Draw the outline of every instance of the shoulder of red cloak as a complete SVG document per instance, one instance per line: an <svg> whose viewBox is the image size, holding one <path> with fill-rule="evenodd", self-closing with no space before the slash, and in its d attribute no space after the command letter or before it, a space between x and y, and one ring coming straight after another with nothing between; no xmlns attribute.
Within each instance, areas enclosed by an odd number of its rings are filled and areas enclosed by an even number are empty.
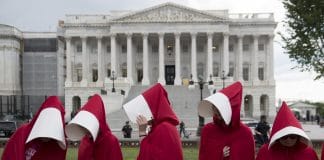
<svg viewBox="0 0 324 160"><path fill-rule="evenodd" d="M22 125L21 127L17 129L17 130L10 138L6 144L2 156L2 160L7 160L11 159L20 160L25 160L24 154L25 150L25 142L29 134L30 130L27 125Z"/></svg>
<svg viewBox="0 0 324 160"><path fill-rule="evenodd" d="M308 155L308 158L314 160L318 160L318 158L317 154L313 148L309 146L307 146L307 148L305 150L305 155Z"/></svg>
<svg viewBox="0 0 324 160"><path fill-rule="evenodd" d="M81 139L78 151L78 160L88 160L93 158L92 156L95 148L93 147L95 146L93 141L91 140L90 139L88 136L85 136Z"/></svg>
<svg viewBox="0 0 324 160"><path fill-rule="evenodd" d="M96 158L98 159L117 160L122 160L123 158L121 150L118 139L113 135L109 133L107 133L102 136L98 142L97 139L95 143L95 147L94 151L96 156L101 158ZM109 150L106 149L109 148Z"/></svg>
<svg viewBox="0 0 324 160"><path fill-rule="evenodd" d="M262 148L260 148L258 153L256 157L256 160L267 160L269 158L268 155L269 151L268 148L268 144L265 144L260 147Z"/></svg>
<svg viewBox="0 0 324 160"><path fill-rule="evenodd" d="M151 155L156 158L160 160L161 159L162 160L161 157L168 157L168 159L178 159L182 160L182 150L180 137L176 127L168 123L164 122L162 123L161 123L156 127L154 131L150 132L148 136L143 139L140 146L140 152L139 156L142 157L151 157L147 155ZM170 153L174 153L171 156ZM151 160L149 159L144 159L147 160Z"/></svg>
<svg viewBox="0 0 324 160"><path fill-rule="evenodd" d="M324 160L324 144L323 142L322 147L321 160Z"/></svg>

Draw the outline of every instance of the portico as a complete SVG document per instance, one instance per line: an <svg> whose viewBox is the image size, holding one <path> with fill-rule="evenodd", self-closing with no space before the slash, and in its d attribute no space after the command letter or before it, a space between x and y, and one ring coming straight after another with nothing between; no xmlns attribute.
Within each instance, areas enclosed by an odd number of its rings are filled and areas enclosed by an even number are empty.
<svg viewBox="0 0 324 160"><path fill-rule="evenodd" d="M147 86L158 82L164 85L186 86L191 74L194 82L201 78L208 81L210 74L215 83L215 88L220 90L222 82L221 77L224 70L227 84L240 80L244 85L246 100L251 102L241 102L246 105L246 111L242 109L242 115L252 112L251 116L257 117L261 114L274 115L275 111L274 104L274 93L275 85L273 69L273 33L276 26L272 13L260 14L228 14L228 11L202 11L171 3L166 3L146 9L121 15L67 15L66 20L62 26L63 33L66 43L66 80L65 84L66 94L66 106L71 109L73 95L80 95L82 104L87 101L88 94L76 92L81 88L87 89L95 92L102 88L106 89L110 83L109 78L113 70L117 78L117 86L130 85L128 86L138 85ZM264 110L259 109L260 103L267 103Z"/></svg>

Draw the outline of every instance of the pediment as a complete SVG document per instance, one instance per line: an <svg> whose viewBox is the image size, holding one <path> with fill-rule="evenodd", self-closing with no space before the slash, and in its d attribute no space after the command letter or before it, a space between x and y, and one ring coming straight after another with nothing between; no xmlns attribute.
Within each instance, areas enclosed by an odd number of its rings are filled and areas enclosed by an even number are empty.
<svg viewBox="0 0 324 160"><path fill-rule="evenodd" d="M203 11L198 10L179 5L172 3L165 3L160 5L142 10L137 12L133 12L129 14L112 20L114 22L122 22L120 23L127 22L180 22L203 22L222 21L226 21L226 18L216 16Z"/></svg>

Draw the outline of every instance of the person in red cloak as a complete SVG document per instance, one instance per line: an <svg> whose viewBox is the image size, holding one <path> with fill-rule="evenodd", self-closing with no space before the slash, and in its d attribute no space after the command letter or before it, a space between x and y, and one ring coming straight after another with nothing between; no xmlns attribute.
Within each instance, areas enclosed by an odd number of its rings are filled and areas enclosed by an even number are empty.
<svg viewBox="0 0 324 160"><path fill-rule="evenodd" d="M286 159L293 160L319 160L314 150L310 146L310 140L303 130L301 125L285 102L283 102L281 107L276 117L271 131L270 138L270 142L262 146L259 151L256 159L259 160L288 160Z"/></svg>
<svg viewBox="0 0 324 160"><path fill-rule="evenodd" d="M7 143L2 156L2 160L65 160L66 152L66 142L64 128L64 116L65 112L63 107L58 97L54 96L49 96L45 101L39 109L33 118L30 122L23 125L11 136Z"/></svg>
<svg viewBox="0 0 324 160"><path fill-rule="evenodd" d="M89 99L89 100L81 109L77 114L66 127L66 131L67 135L71 140L76 141L82 139L79 146L78 155L78 160L121 160L123 159L121 150L118 139L113 135L106 122L106 114L103 102L99 95L96 94Z"/></svg>
<svg viewBox="0 0 324 160"><path fill-rule="evenodd" d="M322 145L321 160L324 160L324 142Z"/></svg>
<svg viewBox="0 0 324 160"><path fill-rule="evenodd" d="M202 101L200 103L198 107L198 112L200 116L207 117L213 117L213 122L206 124L203 128L201 132L200 146L199 151L199 160L226 160L224 159L233 160L254 160L255 153L254 148L255 145L253 135L250 128L249 128L240 121L240 112L242 97L242 86L240 82L235 82L235 83L206 98Z"/></svg>
<svg viewBox="0 0 324 160"><path fill-rule="evenodd" d="M164 89L161 84L157 83L143 93L124 105L123 107L126 113L130 120L134 123L138 123L139 127L140 145L140 150L138 155L137 160L183 160L182 147L180 137L176 127L180 123L176 115L172 109L169 102L167 93ZM148 125L152 126L151 127L148 133L146 131Z"/></svg>

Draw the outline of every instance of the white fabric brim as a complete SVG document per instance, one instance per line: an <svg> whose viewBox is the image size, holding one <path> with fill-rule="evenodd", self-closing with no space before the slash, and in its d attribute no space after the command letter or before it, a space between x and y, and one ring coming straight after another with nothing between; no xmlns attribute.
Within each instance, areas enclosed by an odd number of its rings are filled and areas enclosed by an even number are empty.
<svg viewBox="0 0 324 160"><path fill-rule="evenodd" d="M140 115L144 116L147 120L153 119L152 118L152 114L148 104L147 103L145 99L142 95L139 95L127 103L123 105L123 109L125 110L126 114L131 122L136 123L136 118Z"/></svg>
<svg viewBox="0 0 324 160"><path fill-rule="evenodd" d="M93 138L94 142L96 139L97 135L99 131L99 122L95 116L90 112L83 110L81 110L69 123L66 127L66 133L69 138L73 141L77 141L82 139L85 135L85 134L90 133Z"/></svg>
<svg viewBox="0 0 324 160"><path fill-rule="evenodd" d="M213 107L216 107L220 113L220 114L224 120L226 125L229 125L232 115L232 111L231 107L230 102L227 96L220 92L218 92L206 98L202 101L200 103L198 107L198 114L203 117L213 117Z"/></svg>
<svg viewBox="0 0 324 160"><path fill-rule="evenodd" d="M47 108L41 111L41 112L36 120L32 129L27 139L26 144L33 140L37 138L48 138L56 140L59 145L62 149L66 149L66 147L64 131L63 123L61 113L58 109L51 107L52 108Z"/></svg>
<svg viewBox="0 0 324 160"><path fill-rule="evenodd" d="M269 147L269 148L274 144L276 140L278 140L283 137L290 134L293 134L301 136L303 139L301 141L306 144L308 145L310 141L309 137L306 134L302 129L295 127L291 126L287 126L289 127L286 127L280 130L274 134L270 140Z"/></svg>

